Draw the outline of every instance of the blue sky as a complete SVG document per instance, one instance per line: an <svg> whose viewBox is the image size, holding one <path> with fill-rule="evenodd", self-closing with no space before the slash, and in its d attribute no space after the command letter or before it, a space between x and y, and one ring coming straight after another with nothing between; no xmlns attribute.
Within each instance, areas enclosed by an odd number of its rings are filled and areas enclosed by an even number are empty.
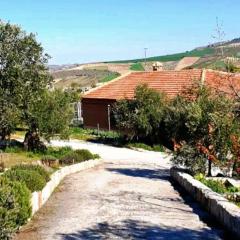
<svg viewBox="0 0 240 240"><path fill-rule="evenodd" d="M239 29L240 16L239 12L240 6L240 0L203 0L199 1L191 0L102 0L43 0L39 1L27 0L1 0L0 11L0 19L21 25L28 32L32 32L37 33L37 37L44 47L46 52L52 56L50 63L55 64L70 63L77 63L97 61L136 58L143 57L144 53L143 48L148 46L148 56L153 56L174 53L192 49L198 46L205 45L213 41L211 37L214 29L217 16L223 22L223 26L226 33L226 39L231 39L236 37L240 37L240 27Z"/></svg>

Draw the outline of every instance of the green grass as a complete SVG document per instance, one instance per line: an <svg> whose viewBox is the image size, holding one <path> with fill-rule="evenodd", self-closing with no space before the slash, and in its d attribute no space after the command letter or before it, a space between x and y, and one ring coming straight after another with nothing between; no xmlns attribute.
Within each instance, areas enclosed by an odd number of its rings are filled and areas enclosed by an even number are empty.
<svg viewBox="0 0 240 240"><path fill-rule="evenodd" d="M163 152L164 152L164 149L162 145L155 145L151 146L143 143L128 143L126 146L130 148L136 148L143 149L148 151Z"/></svg>
<svg viewBox="0 0 240 240"><path fill-rule="evenodd" d="M71 127L70 130L70 139L84 140L85 141L96 139L96 135L95 130L90 129L86 129L79 127Z"/></svg>
<svg viewBox="0 0 240 240"><path fill-rule="evenodd" d="M198 174L200 175L196 175L195 178L211 189L215 192L222 194L226 193L230 193L239 192L240 190L239 188L235 187L230 187L225 185L223 181L211 179L207 179L202 175L204 174Z"/></svg>
<svg viewBox="0 0 240 240"><path fill-rule="evenodd" d="M146 59L148 61L159 61L163 62L172 61L178 61L185 57L202 57L207 55L211 55L215 53L215 50L212 48L205 48L203 49L199 49L201 50L196 49L189 51L184 52L175 54L172 54L161 56L150 57ZM113 63L127 63L136 62L134 63L140 62L144 62L145 60L144 58L140 59L124 60L114 61L110 62Z"/></svg>
<svg viewBox="0 0 240 240"><path fill-rule="evenodd" d="M120 76L120 74L116 72L113 72L111 73L107 76L105 77L101 80L100 81L101 83L108 82Z"/></svg>
<svg viewBox="0 0 240 240"><path fill-rule="evenodd" d="M135 63L131 65L129 69L135 71L144 71L145 70L141 63Z"/></svg>

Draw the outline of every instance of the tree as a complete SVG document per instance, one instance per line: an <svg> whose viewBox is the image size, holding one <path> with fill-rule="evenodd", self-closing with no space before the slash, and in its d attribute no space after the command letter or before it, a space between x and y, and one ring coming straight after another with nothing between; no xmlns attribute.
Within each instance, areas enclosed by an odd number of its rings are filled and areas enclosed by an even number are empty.
<svg viewBox="0 0 240 240"><path fill-rule="evenodd" d="M180 108L181 115L184 116L181 120L178 116L179 107L172 109L172 121L184 121L177 124L183 127L185 134L178 134L180 140L184 140L185 144L189 146L188 150L184 152L184 148L179 151L173 161L177 163L179 160L182 164L186 159L185 166L194 166L194 164L189 164L191 158L195 162L200 159L204 161L199 165L203 170L205 159L208 160L208 175L211 176L211 170L212 162L220 166L226 164L231 147L231 137L234 133L236 129L237 121L234 111L234 101L226 96L204 86L197 88L193 88L189 91L192 93L191 99L181 102L185 105ZM189 157L194 155L199 157L197 159ZM194 169L198 169L195 166ZM167 127L169 127L168 123Z"/></svg>
<svg viewBox="0 0 240 240"><path fill-rule="evenodd" d="M122 131L129 136L130 139L141 139L152 143L157 140L158 136L158 130L160 126L163 115L166 102L165 94L161 94L147 87L147 85L139 85L135 91L135 95L133 100L121 100L115 104L113 109L114 117L117 127Z"/></svg>
<svg viewBox="0 0 240 240"><path fill-rule="evenodd" d="M26 121L30 116L29 110L32 104L51 83L52 79L47 68L47 63L49 58L48 54L44 54L42 46L37 42L34 34L28 34L18 26L0 21L0 105L1 112L0 123L0 139L5 139L13 131L20 119Z"/></svg>
<svg viewBox="0 0 240 240"><path fill-rule="evenodd" d="M61 138L67 138L69 133L69 124L73 117L73 112L70 103L74 102L75 98L72 93L63 92L59 90L51 91L46 90L39 96L35 100L29 107L28 112L28 118L26 119L26 123L29 129L25 137L24 144L25 148L29 150L39 149L44 148L44 145L40 142L40 136L49 141L51 137L55 136L56 134Z"/></svg>

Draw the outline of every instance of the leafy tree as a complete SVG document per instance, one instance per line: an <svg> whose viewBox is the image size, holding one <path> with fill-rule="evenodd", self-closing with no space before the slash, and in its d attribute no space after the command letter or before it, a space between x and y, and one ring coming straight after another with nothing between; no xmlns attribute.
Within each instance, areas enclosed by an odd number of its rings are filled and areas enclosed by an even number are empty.
<svg viewBox="0 0 240 240"><path fill-rule="evenodd" d="M26 125L29 129L26 134L24 144L27 149L36 149L43 146L40 141L41 136L48 140L55 134L59 134L61 137L66 136L69 123L72 115L69 104L77 98L76 93L63 93L59 91L54 91L48 92L47 89L51 86L52 80L47 67L49 56L45 54L41 45L37 41L33 33L28 34L22 30L19 26L13 25L0 21L0 107L1 111L0 118L0 139L5 139L14 129L19 123Z"/></svg>
<svg viewBox="0 0 240 240"><path fill-rule="evenodd" d="M35 100L29 108L28 114L28 118L26 120L26 124L28 125L29 129L25 137L24 144L27 149L31 150L38 149L44 147L40 141L40 136L47 140L50 140L50 138L57 134L60 138L64 138L68 137L69 131L69 124L73 116L72 109L70 103L76 100L71 93L63 92L59 90L51 91L46 91L37 98Z"/></svg>
<svg viewBox="0 0 240 240"><path fill-rule="evenodd" d="M211 167L213 162L219 165L223 164L227 162L229 153L231 149L231 137L236 128L236 117L234 113L234 101L233 101L222 94L220 94L206 87L191 88L191 98L189 98L190 94L182 96L186 100L182 100L183 106L179 107L176 104L177 108L173 106L170 113L173 122L181 121L183 122L177 124L184 130L185 134L178 134L182 131L177 127L178 135L177 133L178 140L184 141L187 145L191 146L191 151L179 151L173 162L177 162L179 159L188 158L188 153L195 149L197 155L199 156L203 155L208 161L208 175L211 175ZM166 125L171 133L171 121L168 116ZM176 136L173 127L172 137ZM196 158L192 158L192 161L196 161ZM183 116L182 120L179 115ZM178 113L179 110L181 114Z"/></svg>
<svg viewBox="0 0 240 240"><path fill-rule="evenodd" d="M51 78L47 70L47 66L46 66L49 56L44 54L42 46L37 42L34 34L28 34L22 30L19 26L13 25L0 21L0 105L1 112L0 123L0 138L5 139L13 130L20 119L25 120L29 118L29 109L31 105L51 82Z"/></svg>
<svg viewBox="0 0 240 240"><path fill-rule="evenodd" d="M135 93L134 100L121 100L115 105L113 110L116 123L117 127L127 134L130 139L144 139L151 142L156 141L158 136L157 133L160 126L163 115L166 102L165 95L157 92L147 87L147 85L140 85L136 88Z"/></svg>

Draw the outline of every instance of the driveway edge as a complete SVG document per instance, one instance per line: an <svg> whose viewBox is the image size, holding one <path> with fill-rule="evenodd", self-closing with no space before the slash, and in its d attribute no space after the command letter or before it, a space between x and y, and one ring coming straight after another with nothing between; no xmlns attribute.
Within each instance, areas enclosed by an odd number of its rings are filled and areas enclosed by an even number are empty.
<svg viewBox="0 0 240 240"><path fill-rule="evenodd" d="M199 181L195 179L190 175L186 173L183 170L172 167L170 170L170 174L173 179L179 184L199 202L210 214L214 216L216 220L222 224L226 229L235 234L240 240L240 208L234 204L230 202L225 198L219 194L214 192L209 188Z"/></svg>
<svg viewBox="0 0 240 240"><path fill-rule="evenodd" d="M32 215L32 216L44 205L51 195L55 189L66 176L74 173L94 167L101 164L103 160L99 159L94 159L96 160L90 160L64 167L58 170L51 175L51 179L42 190L37 192L33 192L31 197Z"/></svg>

